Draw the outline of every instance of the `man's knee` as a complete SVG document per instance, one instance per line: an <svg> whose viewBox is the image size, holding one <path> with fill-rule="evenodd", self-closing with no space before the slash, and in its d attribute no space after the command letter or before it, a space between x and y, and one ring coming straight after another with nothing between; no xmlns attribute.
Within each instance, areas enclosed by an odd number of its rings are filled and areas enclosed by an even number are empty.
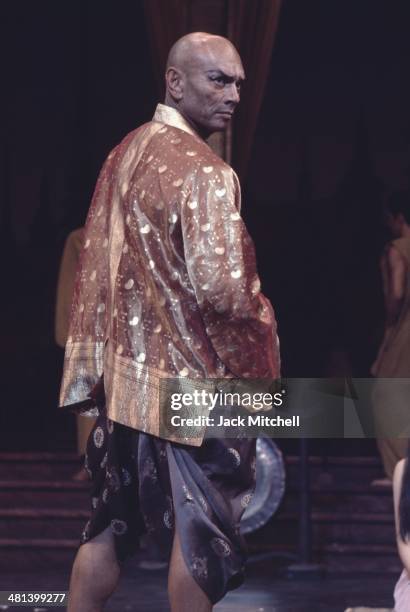
<svg viewBox="0 0 410 612"><path fill-rule="evenodd" d="M109 528L88 542L81 545L74 563L73 570L73 577L89 583L91 587L95 584L100 590L100 583L102 580L107 583L111 583L110 577L115 580L119 573L119 567L115 552L114 541L113 534Z"/></svg>

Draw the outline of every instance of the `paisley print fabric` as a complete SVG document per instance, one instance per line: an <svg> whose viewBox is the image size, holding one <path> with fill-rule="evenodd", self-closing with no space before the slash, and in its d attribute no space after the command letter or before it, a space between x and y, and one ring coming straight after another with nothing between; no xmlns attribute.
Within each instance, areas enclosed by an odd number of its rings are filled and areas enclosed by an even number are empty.
<svg viewBox="0 0 410 612"><path fill-rule="evenodd" d="M87 542L109 526L113 532L117 557L120 562L137 550L140 536L145 532L149 532L163 552L170 554L175 527L179 532L184 559L191 574L214 604L229 590L242 584L246 551L239 530L239 522L255 486L253 466L256 440L240 439L236 440L208 439L198 448L167 441L113 422L107 418L105 408L100 408L101 413L89 438L86 461L92 480L91 503L91 517L84 529L80 543Z"/></svg>

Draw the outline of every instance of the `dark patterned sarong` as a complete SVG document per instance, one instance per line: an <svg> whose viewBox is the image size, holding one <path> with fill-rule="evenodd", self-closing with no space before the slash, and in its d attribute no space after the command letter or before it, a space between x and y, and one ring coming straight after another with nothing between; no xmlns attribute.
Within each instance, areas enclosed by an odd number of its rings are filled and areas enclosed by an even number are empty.
<svg viewBox="0 0 410 612"><path fill-rule="evenodd" d="M92 480L92 513L82 535L81 542L85 543L110 526L114 535L116 553L119 563L137 550L140 536L147 531L166 554L170 554L176 523L187 568L213 604L220 600L226 592L242 584L246 552L239 528L241 516L251 499L255 483L256 462L255 457L256 439L206 439L201 447L193 447L166 441L121 425L106 418L105 410L100 408L100 414L88 440L86 465Z"/></svg>

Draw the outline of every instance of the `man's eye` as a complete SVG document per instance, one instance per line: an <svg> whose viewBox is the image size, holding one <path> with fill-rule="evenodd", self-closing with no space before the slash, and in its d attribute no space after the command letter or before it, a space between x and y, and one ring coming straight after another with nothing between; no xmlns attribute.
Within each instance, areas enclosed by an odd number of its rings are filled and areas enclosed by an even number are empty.
<svg viewBox="0 0 410 612"><path fill-rule="evenodd" d="M211 77L211 80L219 85L223 85L225 84L225 80L224 77L220 76L216 76L218 77Z"/></svg>

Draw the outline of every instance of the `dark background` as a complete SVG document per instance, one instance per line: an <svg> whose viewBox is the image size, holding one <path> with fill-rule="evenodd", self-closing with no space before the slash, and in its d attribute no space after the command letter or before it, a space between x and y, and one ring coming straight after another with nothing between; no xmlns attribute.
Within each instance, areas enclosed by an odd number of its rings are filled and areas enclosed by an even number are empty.
<svg viewBox="0 0 410 612"><path fill-rule="evenodd" d="M378 260L386 236L380 208L387 192L407 185L410 161L410 5L405 0L284 0L264 99L247 177L243 184L243 213L256 244L263 289L273 302L279 323L284 371L286 376L367 375L380 338L383 318ZM15 450L75 448L72 418L61 416L56 409L63 354L54 344L54 314L56 279L63 245L68 232L83 224L98 171L109 150L129 131L151 117L158 99L142 1L122 0L56 2L51 0L25 1L1 2L3 74L2 127L0 190L2 201L0 219L3 290L1 335L3 364L2 368L1 447Z"/></svg>

